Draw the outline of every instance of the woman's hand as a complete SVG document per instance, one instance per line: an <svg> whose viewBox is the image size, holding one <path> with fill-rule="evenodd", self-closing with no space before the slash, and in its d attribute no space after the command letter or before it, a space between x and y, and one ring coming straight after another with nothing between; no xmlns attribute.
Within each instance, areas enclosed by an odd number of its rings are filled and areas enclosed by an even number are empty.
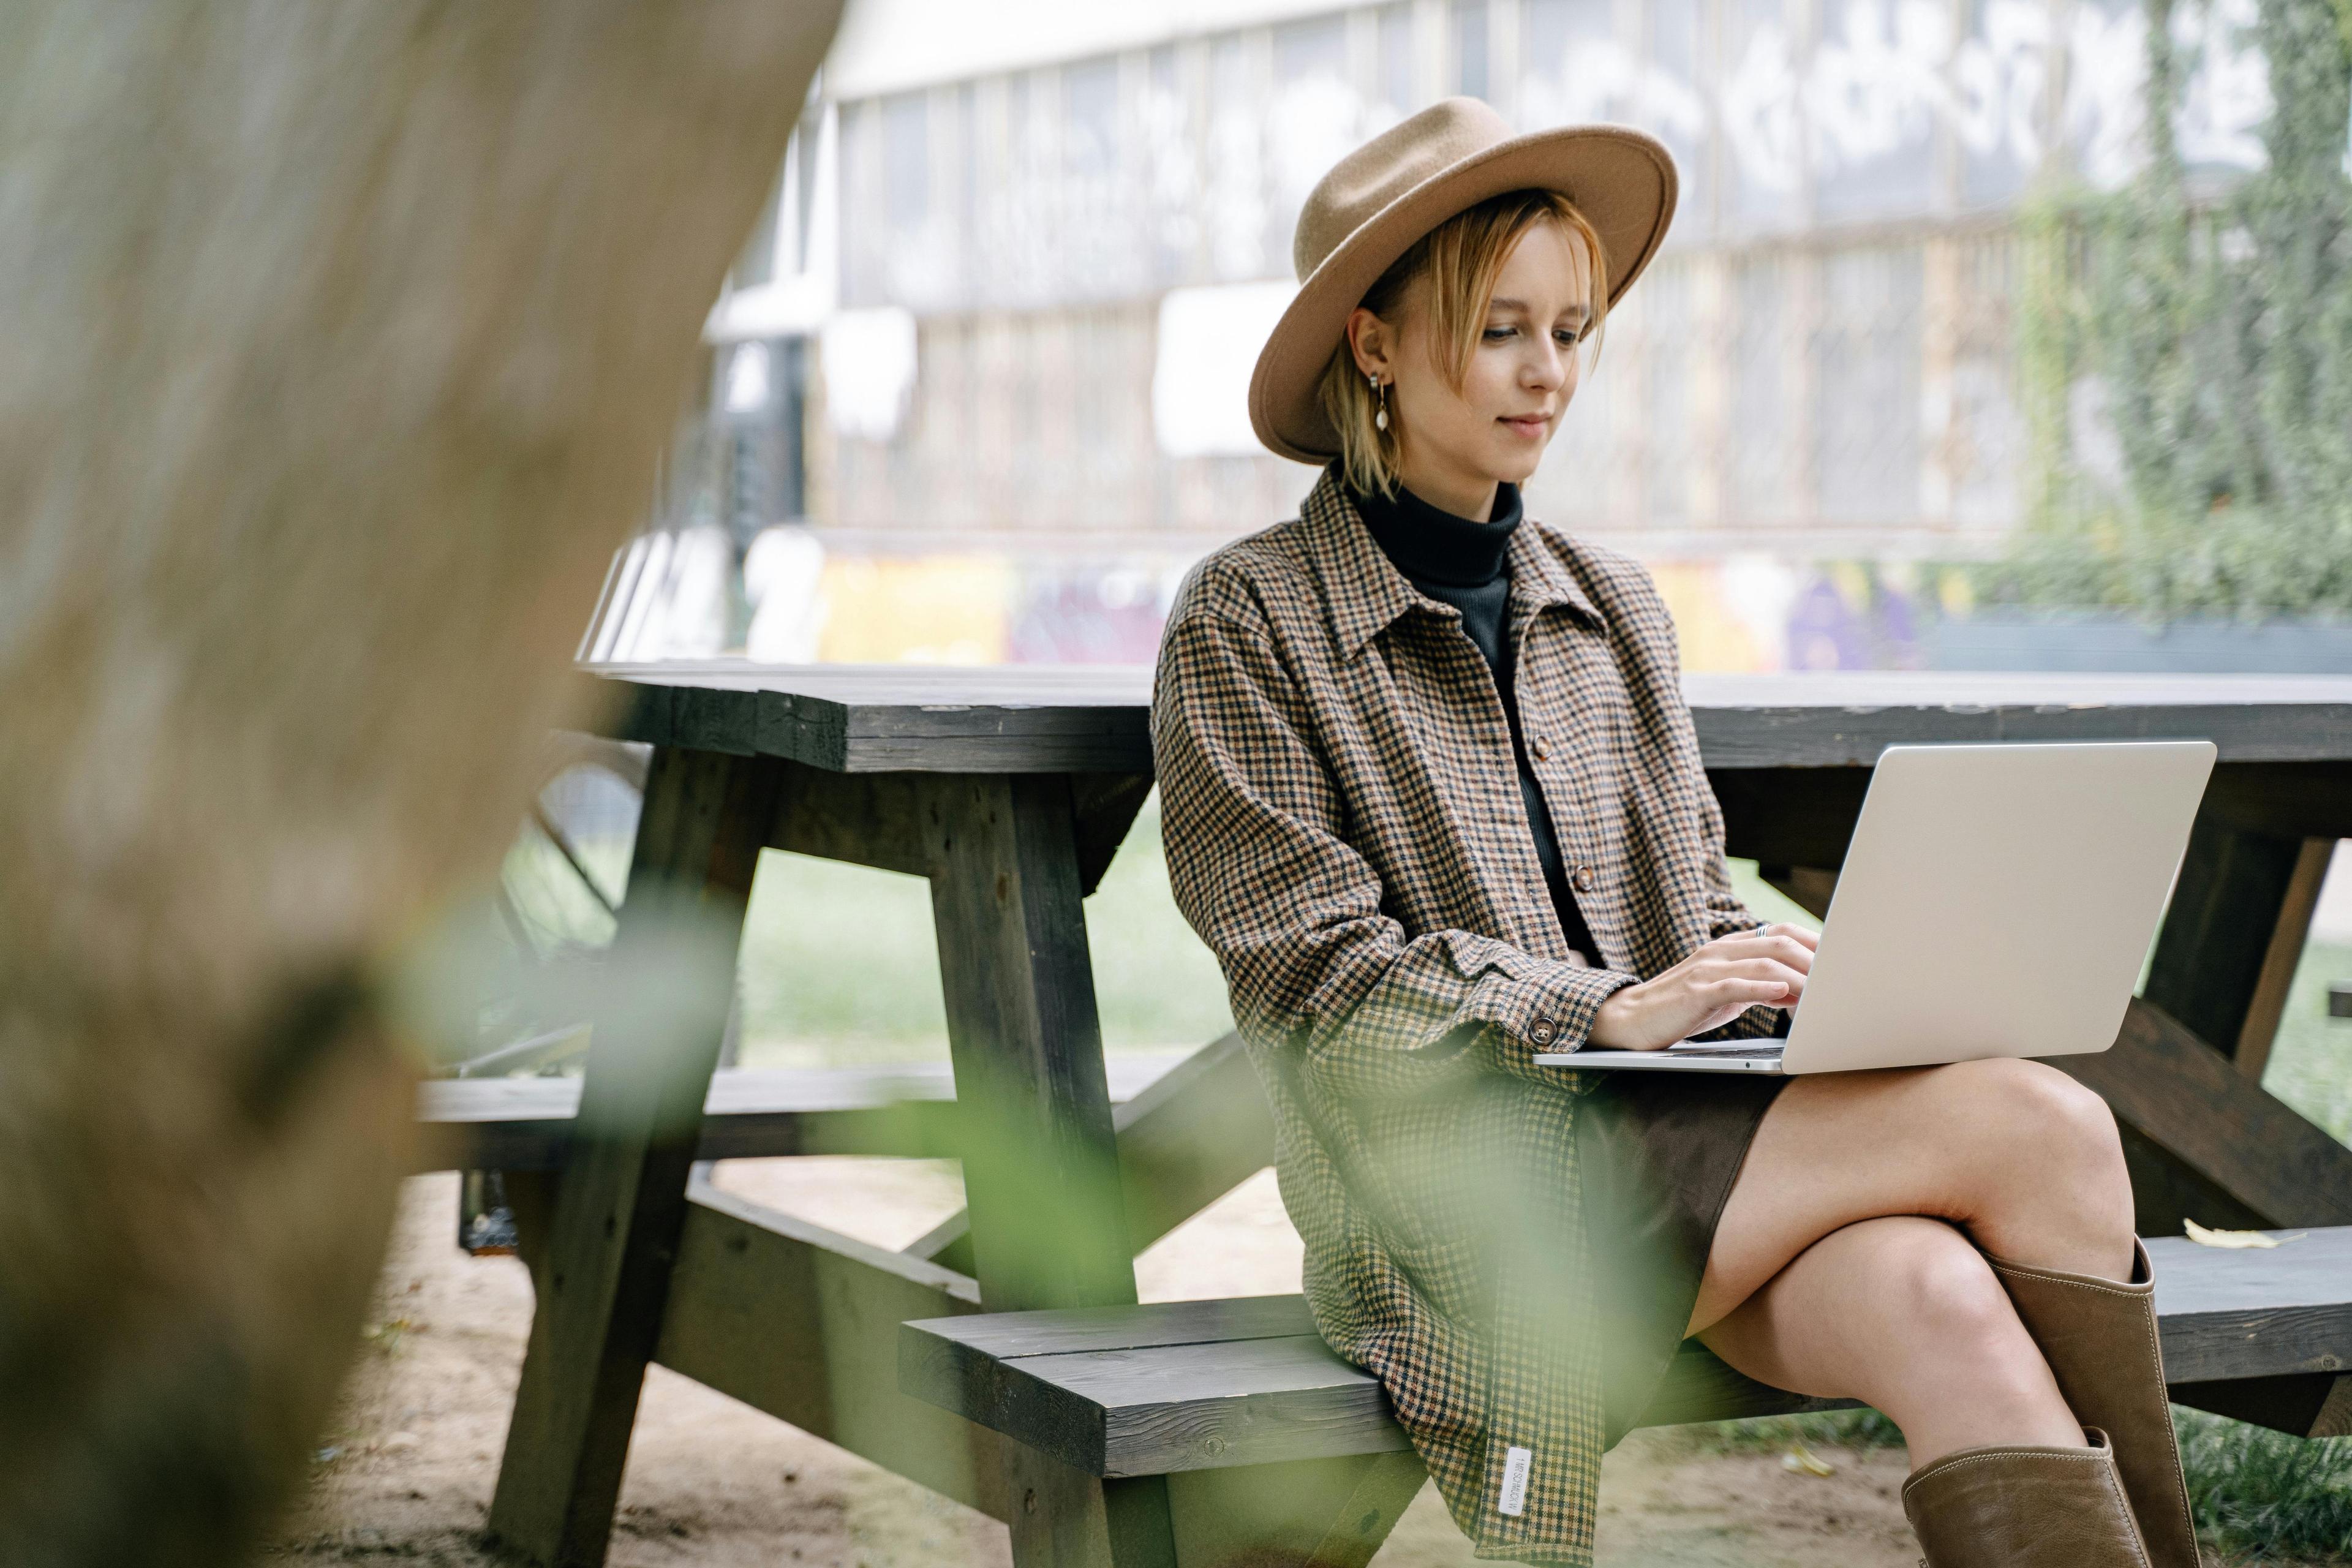
<svg viewBox="0 0 2352 1568"><path fill-rule="evenodd" d="M1793 923L1777 923L1711 941L1656 977L1613 993L1596 1011L1588 1041L1598 1047L1656 1050L1724 1025L1757 1003L1793 1009L1801 998L1818 941L1818 933Z"/></svg>

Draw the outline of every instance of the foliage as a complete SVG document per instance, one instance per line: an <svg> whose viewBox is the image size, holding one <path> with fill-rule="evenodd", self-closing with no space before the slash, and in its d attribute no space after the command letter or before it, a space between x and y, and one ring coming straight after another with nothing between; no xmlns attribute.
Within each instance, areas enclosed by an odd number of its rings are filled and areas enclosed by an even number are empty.
<svg viewBox="0 0 2352 1568"><path fill-rule="evenodd" d="M2148 0L2147 165L2128 186L2101 194L2056 175L2021 207L2020 392L2029 436L2028 518L2007 557L1980 573L1979 594L1994 602L2135 609L2152 616L2352 612L2352 180L2346 174L2347 111L2352 109L2352 0L2259 0L2256 39L2268 61L2274 108L2263 132L2267 165L2224 192L2194 189L2173 139L2171 113L2193 62L2179 57L2171 0Z"/></svg>
<svg viewBox="0 0 2352 1568"><path fill-rule="evenodd" d="M2239 1562L2352 1559L2352 1438L2306 1440L2183 1408L2176 1412L2192 1506L2200 1531Z"/></svg>

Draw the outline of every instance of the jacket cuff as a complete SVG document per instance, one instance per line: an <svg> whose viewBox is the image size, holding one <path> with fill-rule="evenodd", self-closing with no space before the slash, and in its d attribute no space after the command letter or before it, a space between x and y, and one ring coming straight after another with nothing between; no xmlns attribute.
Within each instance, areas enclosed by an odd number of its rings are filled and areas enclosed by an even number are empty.
<svg viewBox="0 0 2352 1568"><path fill-rule="evenodd" d="M1545 960L1540 973L1515 990L1510 1005L1491 1022L1490 1044L1505 1071L1556 1082L1555 1069L1536 1066L1535 1055L1580 1050L1587 1045L1593 1018L1601 1004L1618 991L1639 982L1638 974Z"/></svg>

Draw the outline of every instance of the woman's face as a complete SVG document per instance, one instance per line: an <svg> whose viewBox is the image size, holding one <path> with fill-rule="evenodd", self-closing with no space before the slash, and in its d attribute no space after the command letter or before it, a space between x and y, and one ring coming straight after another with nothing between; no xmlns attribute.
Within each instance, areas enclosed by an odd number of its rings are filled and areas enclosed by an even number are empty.
<svg viewBox="0 0 2352 1568"><path fill-rule="evenodd" d="M1522 483L1533 473L1576 388L1579 372L1578 350L1586 330L1591 272L1583 237L1561 224L1546 221L1528 228L1507 255L1461 387L1452 384L1440 362L1426 304L1426 279L1409 289L1399 321L1387 322L1360 308L1349 320L1349 331L1360 368L1388 383L1388 407L1399 434L1401 475L1406 487L1433 503L1475 519L1487 518L1498 482Z"/></svg>

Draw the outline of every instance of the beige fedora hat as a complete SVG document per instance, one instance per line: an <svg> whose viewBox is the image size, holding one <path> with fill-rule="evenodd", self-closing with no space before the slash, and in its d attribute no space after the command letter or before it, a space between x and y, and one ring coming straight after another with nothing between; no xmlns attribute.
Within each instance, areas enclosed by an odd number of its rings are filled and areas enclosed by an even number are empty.
<svg viewBox="0 0 2352 1568"><path fill-rule="evenodd" d="M1659 141L1633 128L1605 124L1566 127L1514 137L1501 117L1481 100L1453 97L1409 117L1342 159L1314 188L1302 209L1294 241L1294 264L1302 285L1262 350L1252 380L1249 405L1255 431L1266 447L1283 457L1320 464L1339 454L1339 439L1318 403L1318 384L1349 315L1371 286L1415 241L1444 221L1484 200L1517 189L1548 189L1567 195L1588 218L1603 243L1612 307L1649 263L1669 226L1676 202L1678 176L1671 156Z"/></svg>

